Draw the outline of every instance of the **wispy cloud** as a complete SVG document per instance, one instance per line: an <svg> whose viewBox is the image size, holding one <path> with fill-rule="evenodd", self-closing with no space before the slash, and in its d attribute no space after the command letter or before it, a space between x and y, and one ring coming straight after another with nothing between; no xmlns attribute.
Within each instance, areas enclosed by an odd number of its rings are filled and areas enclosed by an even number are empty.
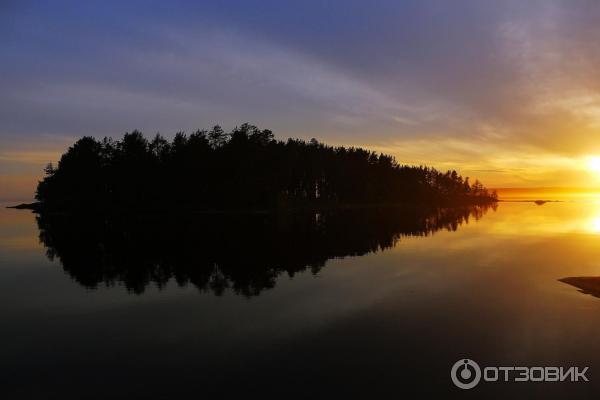
<svg viewBox="0 0 600 400"><path fill-rule="evenodd" d="M73 138L85 134L118 136L128 130L141 129L150 134L159 131L166 134L221 123L227 128L247 120L272 129L280 136L316 137L335 144L361 145L395 154L400 161L456 169L478 176L493 185L564 184L572 180L589 180L584 161L588 154L600 153L600 49L595 45L600 37L597 27L600 7L593 3L558 1L453 2L423 1L383 1L372 4L351 0L343 3L344 13L336 2L298 3L226 1L201 5L183 0L174 2L167 8L130 3L119 5L61 0L59 6L16 4L0 13L0 58L0 166L12 173L53 156Z"/></svg>

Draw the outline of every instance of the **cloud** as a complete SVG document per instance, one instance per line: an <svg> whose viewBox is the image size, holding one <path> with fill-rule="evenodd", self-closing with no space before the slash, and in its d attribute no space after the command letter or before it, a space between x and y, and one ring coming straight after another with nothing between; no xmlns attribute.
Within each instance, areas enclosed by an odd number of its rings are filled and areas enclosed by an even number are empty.
<svg viewBox="0 0 600 400"><path fill-rule="evenodd" d="M583 172L585 155L600 153L600 82L597 20L600 15L600 7L593 3L558 1L382 1L370 4L360 1L329 2L227 1L217 3L171 2L168 7L137 2L115 5L99 2L62 1L57 5L15 3L0 12L1 56L0 95L0 142L5 147L16 137L32 146L11 156L38 152L36 146L52 142L55 137L75 137L83 134L120 136L126 130L141 129L150 134L159 131L166 134L220 123L228 127L247 121L273 129L278 136L314 137L336 144L360 145L393 153L403 162L456 168L495 184L547 184L556 178L557 184L590 178ZM19 160L7 159L6 150L3 165Z"/></svg>

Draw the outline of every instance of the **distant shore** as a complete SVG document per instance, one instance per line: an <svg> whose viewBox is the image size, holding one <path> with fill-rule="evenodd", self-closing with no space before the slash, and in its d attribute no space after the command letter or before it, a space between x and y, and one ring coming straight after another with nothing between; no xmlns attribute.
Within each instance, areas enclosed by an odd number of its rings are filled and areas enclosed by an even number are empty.
<svg viewBox="0 0 600 400"><path fill-rule="evenodd" d="M498 202L508 202L529 203L534 203L538 205L542 205L547 203L564 202L564 200L552 200L532 199L498 199Z"/></svg>
<svg viewBox="0 0 600 400"><path fill-rule="evenodd" d="M38 211L41 209L41 203L37 202L32 202L34 203L23 203L15 205L10 206L6 206L6 208L15 209L25 209L29 210Z"/></svg>

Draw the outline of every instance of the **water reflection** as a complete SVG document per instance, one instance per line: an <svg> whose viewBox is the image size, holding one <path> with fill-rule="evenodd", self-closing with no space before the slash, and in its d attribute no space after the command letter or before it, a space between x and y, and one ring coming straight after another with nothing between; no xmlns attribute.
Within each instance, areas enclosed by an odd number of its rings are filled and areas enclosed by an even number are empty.
<svg viewBox="0 0 600 400"><path fill-rule="evenodd" d="M600 234L600 216L594 216L590 221L590 229L589 227L590 232L598 234Z"/></svg>
<svg viewBox="0 0 600 400"><path fill-rule="evenodd" d="M480 219L487 211L490 206L401 210L397 208L350 210L312 214L258 215L146 216L38 215L37 220L40 240L46 247L47 256L52 260L58 259L66 272L76 281L87 288L96 288L99 284L111 285L122 283L130 292L141 294L150 283L162 288L172 279L182 286L190 284L201 290L220 295L227 289L244 296L253 296L275 286L277 277L284 273L290 276L308 269L315 275L329 259L350 256L358 256L391 248L404 236L427 236L441 229L455 231L461 224L469 222L469 218Z"/></svg>

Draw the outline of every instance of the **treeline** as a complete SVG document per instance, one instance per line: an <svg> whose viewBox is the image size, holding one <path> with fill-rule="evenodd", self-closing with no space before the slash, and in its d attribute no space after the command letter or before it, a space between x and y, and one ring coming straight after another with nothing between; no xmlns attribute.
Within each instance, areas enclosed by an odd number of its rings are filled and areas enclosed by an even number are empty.
<svg viewBox="0 0 600 400"><path fill-rule="evenodd" d="M393 157L359 148L331 147L313 139L308 142L296 139L277 141L270 130L262 130L244 123L227 134L218 125L210 130L199 130L189 135L179 132L171 142L158 134L149 141L138 131L127 133L118 141L109 138L99 141L92 137L82 137L63 154L56 168L49 164L44 178L38 185L36 196L43 208L66 210L96 208L153 209L175 206L179 209L212 210L223 209L262 209L361 204L405 203L441 203L482 204L496 201L496 193L488 191L479 181L471 182L454 171L441 172L429 167L399 165Z"/></svg>

